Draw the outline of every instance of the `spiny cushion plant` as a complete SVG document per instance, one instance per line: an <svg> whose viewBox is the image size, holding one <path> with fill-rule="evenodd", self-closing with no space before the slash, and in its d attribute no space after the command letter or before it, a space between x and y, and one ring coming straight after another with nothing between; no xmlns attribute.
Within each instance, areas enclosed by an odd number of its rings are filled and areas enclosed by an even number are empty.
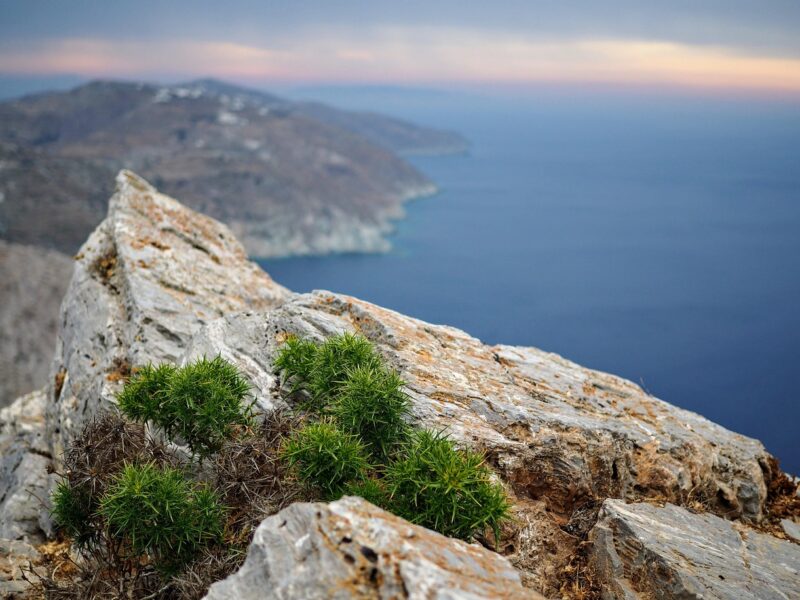
<svg viewBox="0 0 800 600"><path fill-rule="evenodd" d="M484 462L483 456L470 450L458 450L449 438L440 432L417 430L401 457L387 466L385 476L386 485L393 502L393 507L399 515L414 523L433 529L448 536L466 539L488 526L499 536L499 524L508 516L509 504L503 488L491 480L491 472Z"/></svg>
<svg viewBox="0 0 800 600"><path fill-rule="evenodd" d="M402 389L404 383L398 374L381 366L365 365L356 367L347 372L346 377L331 407L331 412L341 428L360 437L370 453L377 460L386 461L396 447L406 439L409 429L406 419L410 409L409 399Z"/></svg>
<svg viewBox="0 0 800 600"><path fill-rule="evenodd" d="M249 389L249 384L234 365L218 356L210 360L203 358L180 368L165 365L145 367L137 371L118 396L118 402L121 412L133 420L143 422L150 421L162 428L170 439L179 439L186 443L194 454L205 457L219 450L225 440L229 439L237 426L251 425L251 407L245 402Z"/></svg>
<svg viewBox="0 0 800 600"><path fill-rule="evenodd" d="M342 431L331 420L324 420L309 424L293 433L284 447L284 454L290 464L296 471L300 479L312 488L320 491L324 499L335 499L340 497L345 485L350 481L364 479L370 466L367 460L364 445L357 437Z"/></svg>
<svg viewBox="0 0 800 600"><path fill-rule="evenodd" d="M112 536L127 542L134 554L149 556L160 570L169 571L187 562L204 546L221 541L224 523L224 510L213 491L202 485L190 482L180 470L169 468L160 468L152 464L127 466L117 475L101 501L99 510Z"/></svg>
<svg viewBox="0 0 800 600"><path fill-rule="evenodd" d="M350 371L358 367L382 368L382 361L375 351L371 343L363 337L349 333L345 333L330 338L320 345L316 353L312 368L309 386L311 394L319 402L327 402L334 398L346 381Z"/></svg>
<svg viewBox="0 0 800 600"><path fill-rule="evenodd" d="M275 363L276 371L283 373L284 380L291 383L293 392L302 389L308 392L310 396L308 407L318 412L322 412L337 393L346 380L348 371L358 367L369 367L380 368L382 362L369 341L360 336L349 333L344 333L333 337L318 345L310 341L289 337L278 353Z"/></svg>
<svg viewBox="0 0 800 600"><path fill-rule="evenodd" d="M500 523L508 518L510 507L502 486L494 482L481 454L467 450L459 450L445 434L413 429L407 424L411 404L403 389L404 382L396 372L386 367L368 339L352 334L344 334L330 338L320 345L291 338L280 352L275 365L287 381L310 392L313 399L310 418L322 414L322 421L308 425L293 437L286 451L299 479L311 487L322 490L325 499L335 499L343 494L358 495L411 521L450 536L466 539L490 526L498 537ZM370 466L366 466L354 449L353 440L359 441L369 453ZM342 451L343 444L350 449L349 453Z"/></svg>
<svg viewBox="0 0 800 600"><path fill-rule="evenodd" d="M176 367L170 364L153 365L149 364L137 369L117 397L117 402L121 411L132 420L143 422L151 420L162 411L162 406L166 400L169 386L176 371Z"/></svg>
<svg viewBox="0 0 800 600"><path fill-rule="evenodd" d="M312 370L318 347L314 342L298 338L294 336L289 336L280 350L274 363L275 369L283 374L285 380L292 383L292 393L307 386L310 380Z"/></svg>
<svg viewBox="0 0 800 600"><path fill-rule="evenodd" d="M84 548L97 539L98 531L91 526L93 502L89 492L84 486L72 486L68 480L62 480L58 484L51 498L51 515L56 526L79 548Z"/></svg>

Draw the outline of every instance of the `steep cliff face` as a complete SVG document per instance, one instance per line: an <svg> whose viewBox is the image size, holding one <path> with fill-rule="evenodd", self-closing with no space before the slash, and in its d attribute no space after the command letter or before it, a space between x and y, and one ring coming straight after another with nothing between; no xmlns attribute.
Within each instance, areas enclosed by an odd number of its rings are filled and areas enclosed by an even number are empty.
<svg viewBox="0 0 800 600"><path fill-rule="evenodd" d="M496 573L504 573L509 560L524 585L548 596L581 596L589 582L612 598L675 597L680 590L665 583L669 578L706 577L702 559L706 548L717 548L714 558L734 570L741 560L757 565L758 577L788 597L800 594L800 545L754 531L775 523L776 480L783 481L782 493L790 494L775 463L759 442L731 432L695 414L660 401L629 381L588 369L535 348L485 345L458 329L426 323L350 297L323 292L299 295L286 291L250 262L227 228L180 205L128 171L120 174L107 218L82 248L63 308L58 347L43 408L46 418L26 432L9 431L5 446L23 450L43 438L49 445L32 453L56 461L71 437L99 407L110 405L130 367L153 361L186 361L197 356L221 354L245 372L253 384L256 403L265 412L285 403L272 369L276 351L289 333L317 340L347 330L365 335L406 381L416 423L448 431L459 444L483 450L514 502L514 520L504 531ZM375 555L375 569L412 574L422 539L402 534L404 522L346 503L335 509L291 508L264 523L242 574L216 589L216 599L248 582L309 591L344 559L340 548L322 547L320 527L360 528L359 522L382 523L388 534L403 539L410 564L391 550ZM18 537L42 535L48 524L19 513L19 504L0 504L0 527ZM43 464L21 470L3 453L3 479L16 490L43 488ZM447 544L437 547L479 583L486 567L466 557L472 549ZM731 544L732 521L741 540L752 540L748 557L725 555ZM267 547L307 548L309 552L280 561L262 551ZM307 558L320 564L319 579L309 580L301 562ZM449 597L498 597L496 593L455 589ZM714 596L731 599L734 586L714 586ZM671 560L669 555L680 544L683 560ZM673 536L669 544L657 542L664 531ZM700 587L683 586L693 594Z"/></svg>

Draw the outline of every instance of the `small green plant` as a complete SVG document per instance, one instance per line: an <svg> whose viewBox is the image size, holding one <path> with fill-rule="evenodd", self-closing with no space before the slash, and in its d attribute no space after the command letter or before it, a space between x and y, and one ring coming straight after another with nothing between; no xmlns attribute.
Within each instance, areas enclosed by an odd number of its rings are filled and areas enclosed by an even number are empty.
<svg viewBox="0 0 800 600"><path fill-rule="evenodd" d="M159 468L152 464L128 465L116 476L100 503L99 512L105 520L110 535L129 544L133 555L147 555L161 571L169 571L187 562L205 546L222 540L224 521L224 510L213 491L201 485L190 482L180 470L169 468Z"/></svg>
<svg viewBox="0 0 800 600"><path fill-rule="evenodd" d="M379 480L372 478L349 482L343 489L342 496L358 496L371 503L387 510L391 510L390 501L386 489Z"/></svg>
<svg viewBox="0 0 800 600"><path fill-rule="evenodd" d="M487 527L491 527L495 533L495 538L499 538L499 525L508 518L509 504L503 488L491 480L491 473L480 454L467 450L458 450L446 435L425 430L418 430L406 448L403 456L386 467L385 482L397 514L412 522L435 530L448 536L466 539Z"/></svg>
<svg viewBox="0 0 800 600"><path fill-rule="evenodd" d="M397 373L380 366L358 366L347 372L346 377L331 407L331 412L342 429L360 437L373 458L385 462L396 448L406 439L409 429L406 419L410 409L409 399L402 389L404 382Z"/></svg>
<svg viewBox="0 0 800 600"><path fill-rule="evenodd" d="M92 514L96 504L87 489L83 486L72 486L68 480L62 480L58 484L51 498L51 512L53 520L57 527L67 535L78 548L84 548L97 539L97 532L91 526Z"/></svg>
<svg viewBox="0 0 800 600"><path fill-rule="evenodd" d="M245 402L249 389L249 384L236 367L218 356L210 360L202 358L179 369L166 365L144 367L130 380L117 398L122 413L136 421L150 421L161 427L170 439L179 439L186 443L193 453L205 457L218 451L225 440L230 438L237 426L251 425L251 408Z"/></svg>
<svg viewBox="0 0 800 600"><path fill-rule="evenodd" d="M358 367L369 367L378 368L382 367L382 361L369 341L362 336L346 333L329 338L317 350L311 374L309 385L311 393L318 403L327 403L334 397L344 384L350 371Z"/></svg>
<svg viewBox="0 0 800 600"><path fill-rule="evenodd" d="M311 378L315 358L317 353L318 345L311 341L300 339L291 335L280 349L274 363L275 369L283 375L285 381L292 383L292 393L307 386Z"/></svg>
<svg viewBox="0 0 800 600"><path fill-rule="evenodd" d="M290 465L296 472L300 480L315 489L320 491L325 499L335 499L341 496L344 486L351 481L364 479L370 466L367 460L364 445L356 436L343 432L329 419L309 424L295 432L289 439L284 448L284 455Z"/></svg>
<svg viewBox="0 0 800 600"><path fill-rule="evenodd" d="M167 399L169 386L177 369L173 365L163 364L156 366L149 364L136 370L117 397L118 406L123 413L133 420L142 422L153 419L157 415L161 413L163 405Z"/></svg>

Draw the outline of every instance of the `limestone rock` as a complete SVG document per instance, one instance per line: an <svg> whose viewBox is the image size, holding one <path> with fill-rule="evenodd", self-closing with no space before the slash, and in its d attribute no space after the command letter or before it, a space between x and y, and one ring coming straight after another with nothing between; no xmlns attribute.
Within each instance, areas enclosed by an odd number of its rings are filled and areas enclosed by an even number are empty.
<svg viewBox="0 0 800 600"><path fill-rule="evenodd" d="M680 504L702 503L720 514L758 520L763 514L766 496L765 477L772 477L767 453L759 442L731 432L700 416L662 402L627 380L581 367L558 356L532 348L487 345L454 328L429 324L353 298L322 291L295 297L270 312L229 316L208 324L192 341L185 358L219 353L240 365L254 382L263 407L282 402L271 369L277 351L288 333L317 340L344 331L357 331L373 341L386 360L401 372L413 402L413 419L428 428L446 429L458 443L485 450L490 462L514 494L519 529L512 545L512 559L525 572L526 582L548 593L578 542L593 524L600 499L654 497Z"/></svg>
<svg viewBox="0 0 800 600"><path fill-rule="evenodd" d="M178 359L194 333L206 322L237 310L267 310L288 296L289 292L271 280L257 265L248 261L244 250L225 225L192 211L157 191L144 180L124 170L117 177L117 191L110 200L108 217L95 230L77 256L74 275L62 306L62 326L58 338L48 405L47 424L53 457L60 457L67 441L100 406L109 404L131 366Z"/></svg>
<svg viewBox="0 0 800 600"><path fill-rule="evenodd" d="M591 564L601 581L604 598L629 600L651 598L711 598L728 600L783 599L800 597L800 545L750 530L710 514L694 514L682 508L668 504L662 508L645 503L628 504L615 500L606 500L591 535L593 546Z"/></svg>
<svg viewBox="0 0 800 600"><path fill-rule="evenodd" d="M540 597L521 586L519 575L504 558L479 546L447 538L424 528L413 525L358 498L350 497L328 504L298 503L263 521L256 531L245 562L239 571L225 580L212 585L205 600L316 600L360 598L390 599L503 599Z"/></svg>
<svg viewBox="0 0 800 600"><path fill-rule="evenodd" d="M41 501L47 497L48 477L46 470L50 457L46 439L44 418L47 395L43 389L20 398L0 411L0 539L41 541L45 538L40 523Z"/></svg>

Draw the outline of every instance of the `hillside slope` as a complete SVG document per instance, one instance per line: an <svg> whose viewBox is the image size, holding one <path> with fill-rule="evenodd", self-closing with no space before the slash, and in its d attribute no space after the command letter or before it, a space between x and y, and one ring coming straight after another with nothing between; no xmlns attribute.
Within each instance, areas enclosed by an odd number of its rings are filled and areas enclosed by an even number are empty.
<svg viewBox="0 0 800 600"><path fill-rule="evenodd" d="M393 143L405 152L416 147L424 151L461 138L375 115L360 115L335 109L315 110L263 93L205 80L184 85L162 87L144 84L98 81L64 92L39 94L0 104L0 236L11 241L41 245L72 253L102 218L114 173L121 168L133 168L191 206L227 223L254 256L300 255L347 251L383 251L389 247L384 235L391 230L391 220L402 216L405 200L434 192L434 184L393 152Z"/></svg>

